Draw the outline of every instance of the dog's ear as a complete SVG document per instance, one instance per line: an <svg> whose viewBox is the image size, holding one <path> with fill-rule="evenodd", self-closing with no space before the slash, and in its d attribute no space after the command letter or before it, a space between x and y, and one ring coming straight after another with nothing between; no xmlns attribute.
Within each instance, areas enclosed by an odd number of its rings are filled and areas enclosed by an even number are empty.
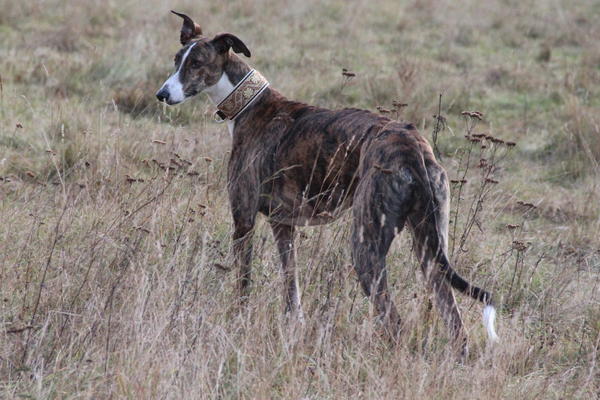
<svg viewBox="0 0 600 400"><path fill-rule="evenodd" d="M250 51L247 47L239 38L234 35L230 33L224 33L218 35L211 41L219 53L227 52L231 47L235 53L242 53L247 57L251 57Z"/></svg>
<svg viewBox="0 0 600 400"><path fill-rule="evenodd" d="M184 14L176 12L171 10L172 13L182 18L183 19L183 23L180 34L180 41L182 45L186 45L189 41L195 37L202 35L202 30L200 26L194 22L191 18Z"/></svg>

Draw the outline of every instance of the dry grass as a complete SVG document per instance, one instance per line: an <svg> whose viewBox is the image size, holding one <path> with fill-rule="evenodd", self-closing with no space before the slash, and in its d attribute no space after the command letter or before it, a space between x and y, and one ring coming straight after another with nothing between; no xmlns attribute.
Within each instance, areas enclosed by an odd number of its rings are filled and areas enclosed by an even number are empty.
<svg viewBox="0 0 600 400"><path fill-rule="evenodd" d="M124 0L119 2L0 1L0 307L0 398L505 398L595 398L599 392L598 352L600 344L600 169L600 118L600 46L597 19L600 3L539 0L528 2L428 1L326 2L233 1L229 2L147 1ZM300 327L281 313L281 279L270 231L262 219L256 228L253 291L248 307L240 313L235 304L235 274L229 270L231 224L224 183L230 140L225 128L210 121L211 106L202 98L171 109L154 104L152 96L170 70L178 42L179 21L167 12L173 7L195 16L208 32L231 31L241 35L253 52L252 62L277 88L291 97L326 106L392 107L394 101L405 103L398 116L417 123L429 138L434 128L438 93L443 92L442 112L448 127L439 133L438 146L452 179L459 181L453 188L451 246L458 271L493 291L501 301L498 347L488 348L480 322L481 307L462 297L460 302L471 339L471 356L458 365L437 312L432 310L405 233L398 238L388 257L394 297L408 328L399 345L393 348L384 340L350 267L348 214L333 225L303 229L298 241L298 259L306 324ZM504 145L469 141L463 135L483 132L518 144L508 153ZM474 127L459 114L466 109L484 111L485 119ZM357 74L344 84L342 67ZM483 156L494 166L479 168Z"/></svg>

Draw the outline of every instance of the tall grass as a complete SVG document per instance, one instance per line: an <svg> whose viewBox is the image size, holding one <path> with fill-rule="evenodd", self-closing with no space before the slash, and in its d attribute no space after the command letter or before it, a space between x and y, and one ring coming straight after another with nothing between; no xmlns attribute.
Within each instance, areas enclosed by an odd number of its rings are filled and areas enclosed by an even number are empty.
<svg viewBox="0 0 600 400"><path fill-rule="evenodd" d="M0 2L0 398L594 398L600 390L597 362L600 339L600 266L598 160L598 43L595 39L597 4L542 0L520 3L460 1L378 2L287 2L239 0L225 3L148 1L69 2L63 1ZM418 271L410 237L402 232L388 255L392 293L407 328L398 345L391 347L373 316L372 306L362 293L350 264L349 214L330 225L302 229L297 240L299 276L306 322L302 325L282 313L283 284L270 229L262 218L256 226L252 292L247 308L238 310L231 252L231 226L226 187L226 168L231 142L225 128L210 121L212 107L202 98L171 109L155 104L152 95L169 73L178 42L179 20L168 15L171 8L192 14L208 32L232 31L240 36L253 51L251 62L281 91L294 98L326 106L356 106L384 112L395 107L390 116L412 120L429 138L443 115L446 129L437 128L437 146L452 180L451 231L452 260L462 275L494 292L499 301L499 345L488 346L480 320L481 306L464 297L458 298L470 339L470 357L460 364ZM483 110L483 120L461 111ZM356 75L351 80L341 74L342 67Z"/></svg>

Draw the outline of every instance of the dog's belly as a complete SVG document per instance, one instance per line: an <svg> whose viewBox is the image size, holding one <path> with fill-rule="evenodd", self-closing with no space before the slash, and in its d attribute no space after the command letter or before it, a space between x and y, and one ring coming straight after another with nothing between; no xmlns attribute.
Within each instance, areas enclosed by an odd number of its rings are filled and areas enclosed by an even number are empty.
<svg viewBox="0 0 600 400"><path fill-rule="evenodd" d="M269 179L263 182L261 192L260 211L274 220L291 225L316 225L330 222L339 216L343 210L351 205L358 178L357 174L359 158L359 147L351 152L343 152L337 149L343 147L343 143L325 148L303 149L301 143L294 143L289 149L276 155L274 172Z"/></svg>
<svg viewBox="0 0 600 400"><path fill-rule="evenodd" d="M328 223L338 218L345 210L351 206L354 193L355 184L353 183L344 189L341 184L337 186L337 190L332 190L317 194L310 195L310 193L304 192L290 191L290 186L286 186L282 192L276 193L264 194L260 209L261 213L268 216L272 220L288 225L318 225Z"/></svg>

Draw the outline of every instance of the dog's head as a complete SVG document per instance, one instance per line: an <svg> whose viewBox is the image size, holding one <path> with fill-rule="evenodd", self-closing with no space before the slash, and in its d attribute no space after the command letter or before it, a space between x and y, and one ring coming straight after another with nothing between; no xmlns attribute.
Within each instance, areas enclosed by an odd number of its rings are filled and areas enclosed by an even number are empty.
<svg viewBox="0 0 600 400"><path fill-rule="evenodd" d="M236 53L241 53L248 57L252 56L250 51L240 39L231 33L222 33L211 39L202 36L202 28L186 15L171 11L183 19L183 23L180 34L180 40L182 47L174 57L175 71L162 86L156 94L159 101L172 105L180 103L201 92L208 87L215 85L221 77L231 49Z"/></svg>

